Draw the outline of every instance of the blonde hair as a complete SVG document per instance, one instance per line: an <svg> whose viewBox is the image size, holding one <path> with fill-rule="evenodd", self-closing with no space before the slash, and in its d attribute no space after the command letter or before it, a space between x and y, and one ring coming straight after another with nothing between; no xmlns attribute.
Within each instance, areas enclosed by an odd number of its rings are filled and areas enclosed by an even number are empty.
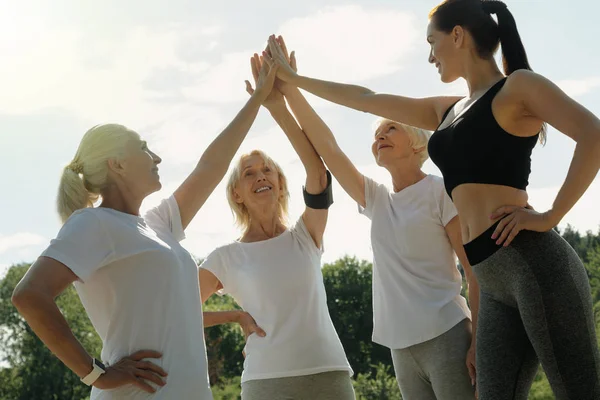
<svg viewBox="0 0 600 400"><path fill-rule="evenodd" d="M409 137L410 142L413 149L416 150L416 154L419 158L419 166L422 167L429 157L427 149L428 143L432 133L426 130L405 124L385 118L380 118L375 121L374 128L375 133L385 125L390 124L394 124L400 126L405 130Z"/></svg>
<svg viewBox="0 0 600 400"><path fill-rule="evenodd" d="M124 126L116 124L104 124L94 126L86 132L81 141L74 158L63 170L58 190L57 201L58 212L63 223L76 211L83 208L92 207L108 184L108 160L112 158L119 158L125 155L127 141L134 139L139 139L139 135Z"/></svg>
<svg viewBox="0 0 600 400"><path fill-rule="evenodd" d="M279 199L278 214L282 224L287 225L289 196L287 179L280 166L274 160L261 150L254 150L249 153L244 154L240 157L229 176L226 191L227 199L235 219L236 224L245 234L248 230L251 223L249 211L243 203L237 203L234 192L241 177L242 169L241 169L243 161L250 156L257 155L261 157L265 163L277 172L279 177L279 184L282 194Z"/></svg>

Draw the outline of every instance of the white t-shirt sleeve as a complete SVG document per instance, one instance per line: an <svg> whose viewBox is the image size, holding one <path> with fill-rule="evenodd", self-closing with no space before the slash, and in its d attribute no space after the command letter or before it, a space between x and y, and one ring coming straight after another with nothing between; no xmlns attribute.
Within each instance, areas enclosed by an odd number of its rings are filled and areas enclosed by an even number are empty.
<svg viewBox="0 0 600 400"><path fill-rule="evenodd" d="M55 239L51 240L49 247L40 255L51 258L64 264L76 274L80 280L84 282L96 271L110 263L114 259L115 251L111 238L100 218L93 212L84 210L71 216L65 223Z"/></svg>
<svg viewBox="0 0 600 400"><path fill-rule="evenodd" d="M172 233L177 241L181 241L185 239L185 235L181 219L179 207L174 195L173 195L161 201L159 205L149 210L145 213L144 218L155 230L164 230Z"/></svg>
<svg viewBox="0 0 600 400"><path fill-rule="evenodd" d="M211 252L201 264L199 267L206 270L210 272L220 281L223 288L216 292L218 293L216 294L223 295L230 292L230 287L231 283L228 276L228 267L224 261L221 253L221 249L216 249Z"/></svg>
<svg viewBox="0 0 600 400"><path fill-rule="evenodd" d="M357 203L359 212L364 215L370 219L372 219L373 211L378 198L382 195L387 195L388 191L386 186L378 183L366 176L364 176L365 198L365 208L358 204Z"/></svg>
<svg viewBox="0 0 600 400"><path fill-rule="evenodd" d="M302 247L306 249L320 257L323 252L323 246L320 248L317 247L304 222L303 217L300 217L294 226L290 230L293 235L300 243Z"/></svg>
<svg viewBox="0 0 600 400"><path fill-rule="evenodd" d="M437 182L437 192L438 206L440 214L440 221L444 227L457 215L457 211L451 199L447 193L444 186L443 180L439 179Z"/></svg>

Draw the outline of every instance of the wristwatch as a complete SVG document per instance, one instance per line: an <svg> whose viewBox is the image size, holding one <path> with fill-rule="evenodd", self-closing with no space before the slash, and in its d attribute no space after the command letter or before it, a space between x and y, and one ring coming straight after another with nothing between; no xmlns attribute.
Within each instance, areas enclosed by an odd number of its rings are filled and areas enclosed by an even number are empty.
<svg viewBox="0 0 600 400"><path fill-rule="evenodd" d="M81 377L81 382L89 386L91 386L100 376L106 372L106 368L104 364L95 358L94 357L92 364L93 369L92 370L88 375L82 378Z"/></svg>

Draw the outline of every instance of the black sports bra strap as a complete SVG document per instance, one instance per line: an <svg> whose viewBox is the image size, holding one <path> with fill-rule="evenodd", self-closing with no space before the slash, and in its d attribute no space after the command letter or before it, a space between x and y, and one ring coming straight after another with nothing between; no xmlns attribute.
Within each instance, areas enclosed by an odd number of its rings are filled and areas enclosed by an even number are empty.
<svg viewBox="0 0 600 400"><path fill-rule="evenodd" d="M501 90L505 83L507 79L507 77L503 77L505 78L500 79L497 83L492 86L484 96L489 94L490 97L494 98L497 93Z"/></svg>
<svg viewBox="0 0 600 400"><path fill-rule="evenodd" d="M480 99L476 100L476 103L478 103L486 98L491 98L493 99L503 86L507 78L508 77L504 77L496 83L485 93L483 95ZM451 105L445 112L439 124L436 129L436 131L439 130L440 126L443 124L450 112L457 103L465 97L463 97Z"/></svg>

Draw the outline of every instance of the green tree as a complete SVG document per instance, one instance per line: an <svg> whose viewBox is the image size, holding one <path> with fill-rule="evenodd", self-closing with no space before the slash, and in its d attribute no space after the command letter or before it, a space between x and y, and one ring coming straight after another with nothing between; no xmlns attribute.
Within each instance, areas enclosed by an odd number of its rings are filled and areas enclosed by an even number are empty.
<svg viewBox="0 0 600 400"><path fill-rule="evenodd" d="M548 381L541 367L540 367L538 372L532 385L528 398L528 400L554 400L555 398L553 394Z"/></svg>
<svg viewBox="0 0 600 400"><path fill-rule="evenodd" d="M3 383L1 391L2 400L28 400L32 399L67 400L80 400L88 397L90 389L80 382L79 378L68 369L59 359L54 356L38 338L12 305L11 296L15 286L29 268L29 264L19 264L11 267L0 283L0 351L8 368L1 371L0 380L10 382L6 388ZM101 342L90 322L72 285L56 299L57 303L73 332L90 354L98 356L101 348Z"/></svg>
<svg viewBox="0 0 600 400"><path fill-rule="evenodd" d="M564 231L561 235L573 248L577 253L584 263L588 263L588 253L599 245L600 245L600 235L594 235L592 231L587 231L584 237L570 225L567 225Z"/></svg>
<svg viewBox="0 0 600 400"><path fill-rule="evenodd" d="M241 328L236 324L232 323L210 327L205 329L205 336L208 360L209 378L211 385L217 385L222 383L229 384L228 379L238 377L242 374L244 360L242 352L245 346L245 342ZM209 298L204 305L204 311L223 311L236 309L240 309L231 296L222 296L214 295Z"/></svg>
<svg viewBox="0 0 600 400"><path fill-rule="evenodd" d="M354 383L354 387L357 399L358 400L401 400L402 398L396 379L389 366L380 363L373 367L374 371L367 374L358 374Z"/></svg>
<svg viewBox="0 0 600 400"><path fill-rule="evenodd" d="M596 305L600 300L600 244L597 244L594 248L590 249L587 254L587 260L586 267L590 281L591 289L592 293L593 301Z"/></svg>
<svg viewBox="0 0 600 400"><path fill-rule="evenodd" d="M216 386L212 387L213 396L215 400L241 400L241 379L238 375L238 377L230 378L225 379Z"/></svg>

